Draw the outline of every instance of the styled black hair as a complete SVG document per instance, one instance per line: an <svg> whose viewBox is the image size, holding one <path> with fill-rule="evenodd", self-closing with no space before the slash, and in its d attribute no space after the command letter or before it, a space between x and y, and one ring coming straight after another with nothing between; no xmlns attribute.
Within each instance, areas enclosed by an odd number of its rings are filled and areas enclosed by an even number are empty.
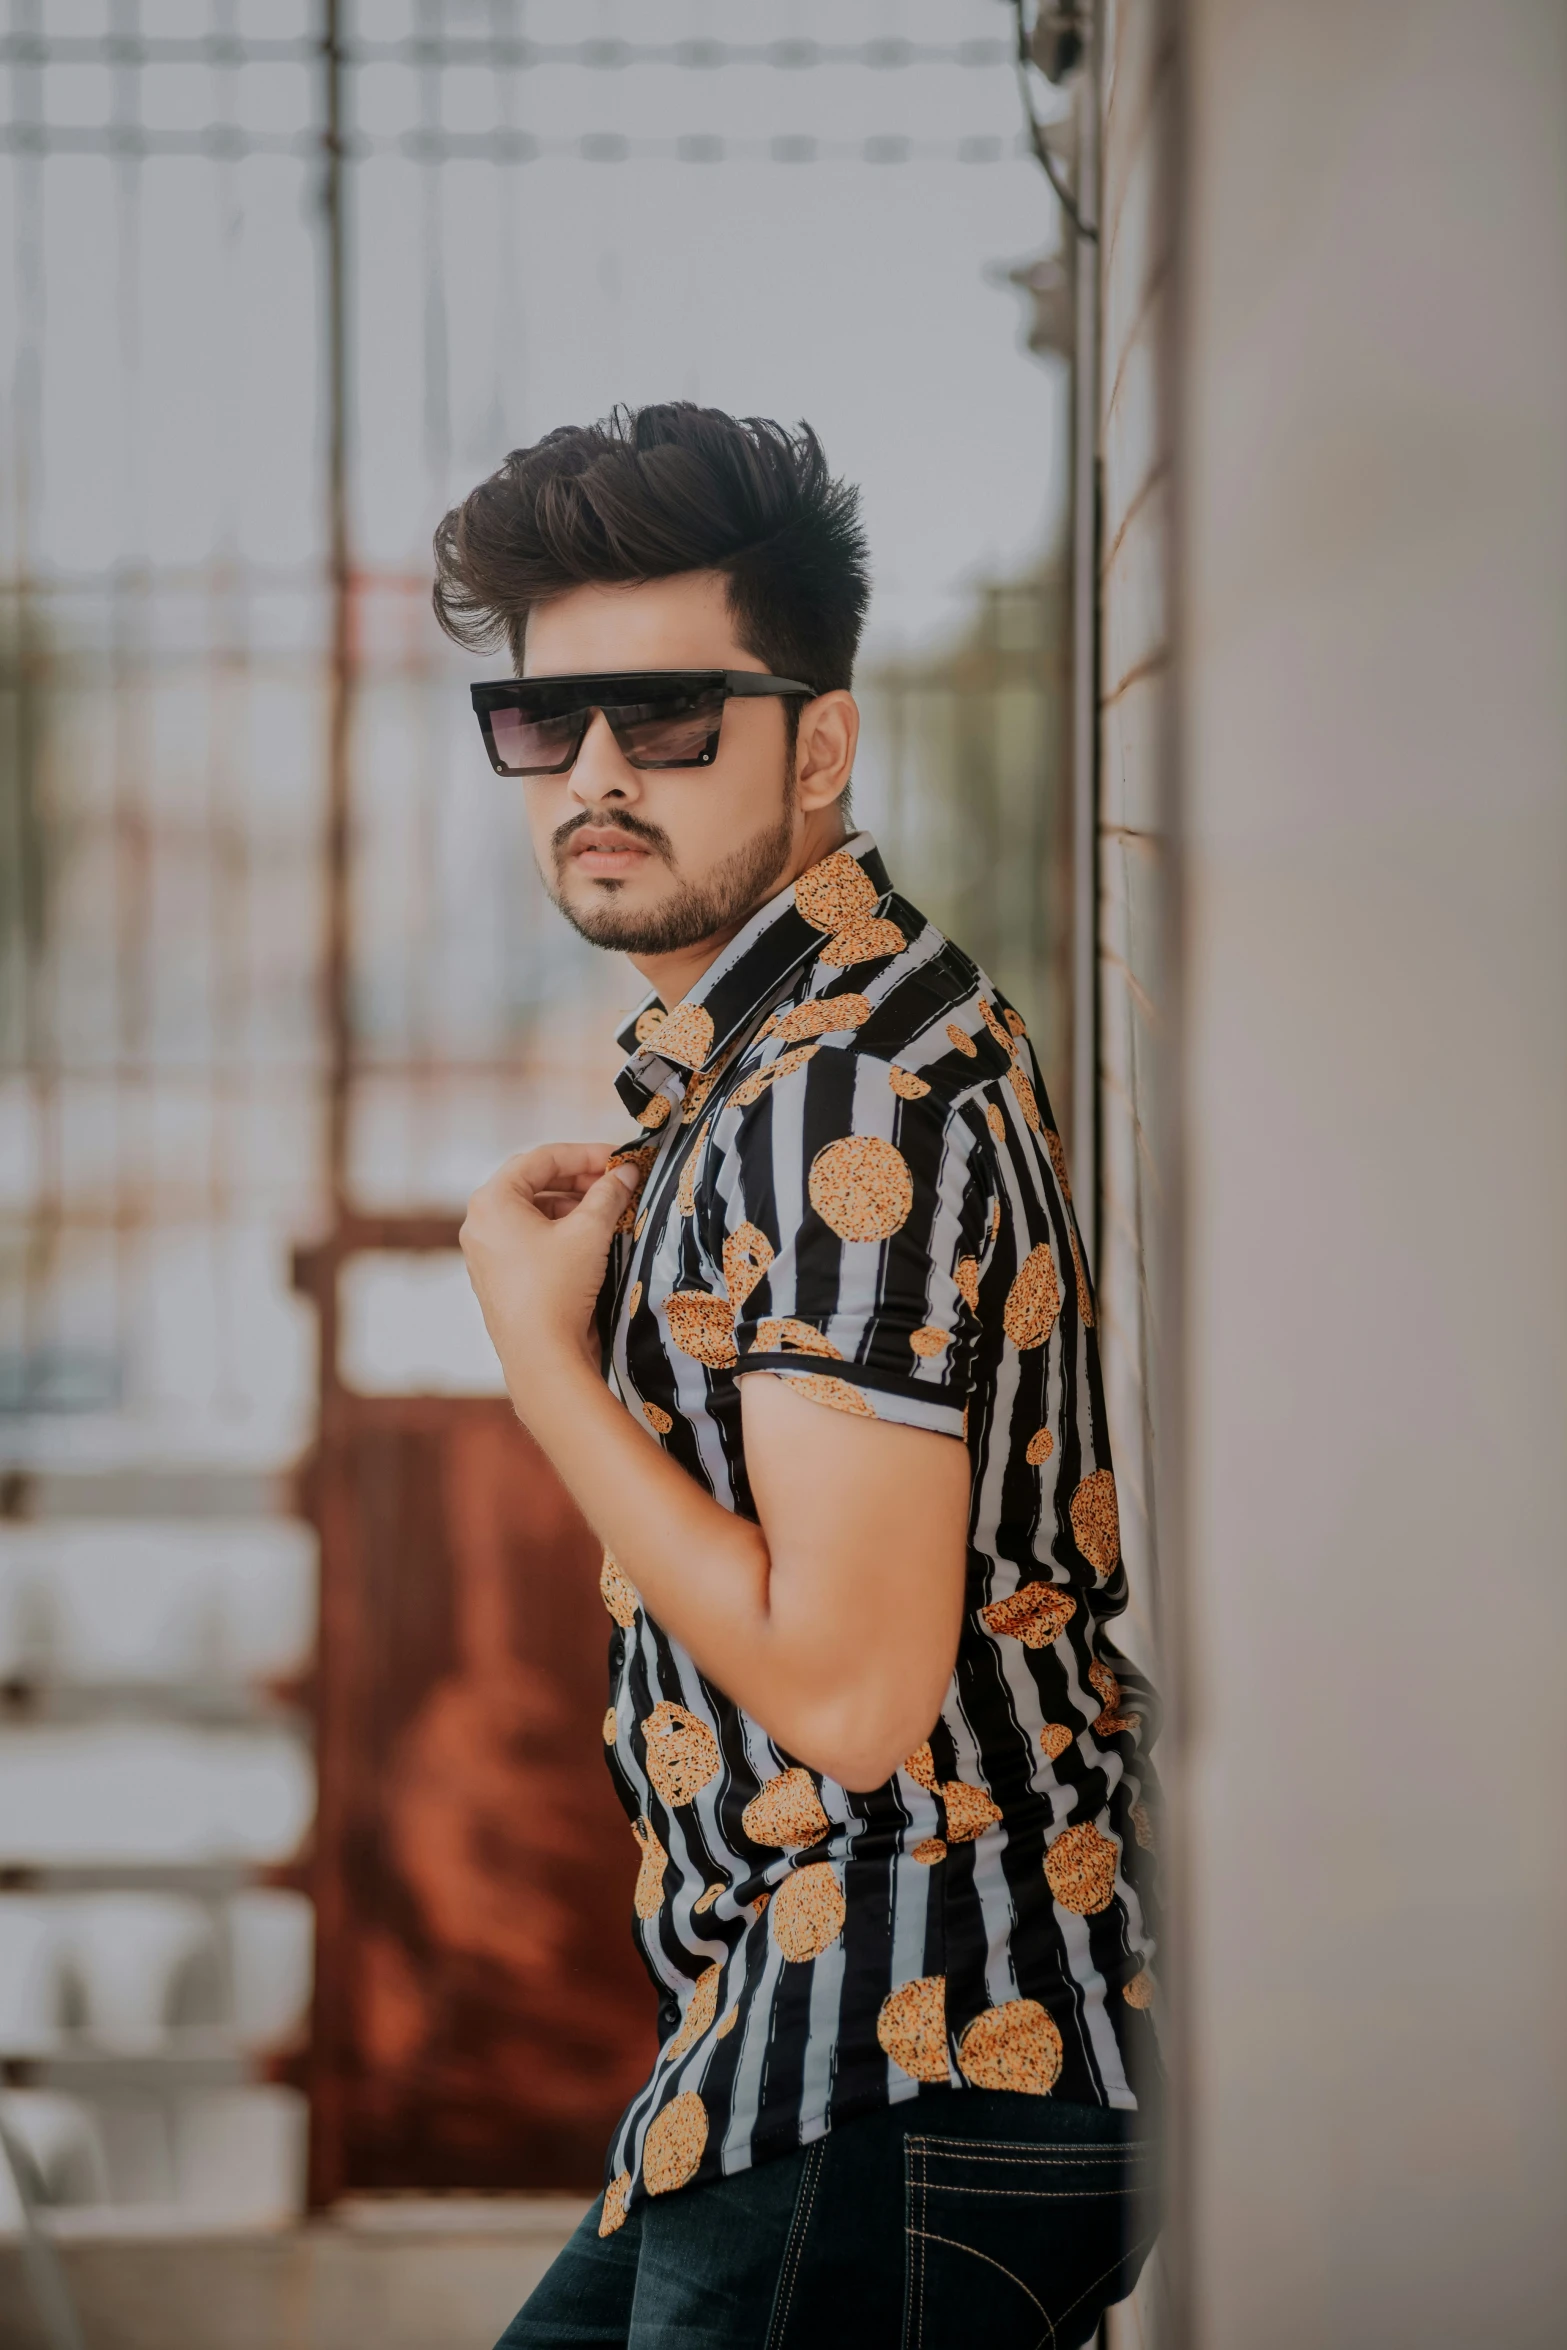
<svg viewBox="0 0 1567 2350"><path fill-rule="evenodd" d="M819 692L849 687L870 589L858 489L832 477L817 435L804 422L792 433L777 423L678 402L615 410L594 425L558 428L530 447L517 450L443 519L435 534L434 612L447 635L475 650L506 644L519 671L529 611L539 603L583 583L643 582L702 569L723 574L738 641L774 674L799 679Z"/></svg>

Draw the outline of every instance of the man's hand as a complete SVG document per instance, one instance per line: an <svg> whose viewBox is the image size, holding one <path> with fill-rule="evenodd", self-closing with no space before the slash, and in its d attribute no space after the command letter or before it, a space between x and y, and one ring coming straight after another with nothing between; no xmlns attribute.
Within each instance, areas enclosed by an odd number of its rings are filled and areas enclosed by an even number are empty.
<svg viewBox="0 0 1567 2350"><path fill-rule="evenodd" d="M518 1412L525 1417L524 1400L566 1357L596 1361L592 1322L613 1233L642 1177L636 1164L623 1163L606 1172L607 1145L547 1145L510 1159L472 1196L459 1237L469 1275Z"/></svg>

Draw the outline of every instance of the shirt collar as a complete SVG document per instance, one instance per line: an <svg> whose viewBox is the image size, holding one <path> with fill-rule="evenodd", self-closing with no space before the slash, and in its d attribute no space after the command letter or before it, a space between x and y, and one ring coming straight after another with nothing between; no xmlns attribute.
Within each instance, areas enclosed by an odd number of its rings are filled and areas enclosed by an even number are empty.
<svg viewBox="0 0 1567 2350"><path fill-rule="evenodd" d="M891 890L891 883L872 836L862 830L762 905L678 1005L666 1012L652 991L615 1037L628 1056L615 1081L620 1098L638 1120L674 1075L684 1080L715 1062L793 973L847 923L873 915Z"/></svg>

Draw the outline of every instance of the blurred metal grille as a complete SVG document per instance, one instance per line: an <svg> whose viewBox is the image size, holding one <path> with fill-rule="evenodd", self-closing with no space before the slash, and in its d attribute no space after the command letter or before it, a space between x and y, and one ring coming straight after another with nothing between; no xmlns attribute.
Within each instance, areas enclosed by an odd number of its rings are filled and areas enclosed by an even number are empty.
<svg viewBox="0 0 1567 2350"><path fill-rule="evenodd" d="M0 55L8 73L0 158L12 274L0 362L7 455L0 593L0 1390L19 1458L74 1456L145 1451L282 1461L307 1439L313 1398L311 1332L284 1282L287 1243L349 1204L384 1212L453 1204L496 1157L545 1126L603 1129L607 1011L630 982L546 921L519 817L472 755L454 665L428 622L423 546L470 454L453 443L452 366L472 366L473 321L447 317L453 253L485 244L496 283L485 460L505 446L519 319L512 167L528 160L816 163L1010 158L995 112L938 139L881 127L847 139L743 106L727 130L664 131L679 95L763 76L783 94L848 73L889 88L955 68L962 93L1004 83L1004 42L931 38L940 10L894 34L778 37L762 9L734 11L718 40L688 5L640 12L633 38L583 38L573 11L511 0L100 0L14 0ZM629 69L661 94L646 135L591 128L592 92Z"/></svg>

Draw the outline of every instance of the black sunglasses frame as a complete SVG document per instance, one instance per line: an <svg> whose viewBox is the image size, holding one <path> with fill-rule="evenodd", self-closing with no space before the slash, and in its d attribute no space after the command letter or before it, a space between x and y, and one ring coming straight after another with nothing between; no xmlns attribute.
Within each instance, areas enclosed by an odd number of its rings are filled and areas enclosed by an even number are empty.
<svg viewBox="0 0 1567 2350"><path fill-rule="evenodd" d="M493 769L506 777L564 774L574 766L594 713L603 714L629 764L640 770L688 769L712 765L718 753L724 703L731 698L791 697L816 698L817 689L800 681L746 671L676 671L597 673L484 682L471 685L470 695ZM616 724L616 711L665 697L676 703L682 688L695 700L717 694L714 724L697 756L664 761L636 756L626 745ZM496 751L491 714L498 709L525 710L533 719L581 720L566 758L554 765L521 767L506 764ZM680 708L671 706L668 717L682 716ZM558 707L552 710L546 704L558 696Z"/></svg>

